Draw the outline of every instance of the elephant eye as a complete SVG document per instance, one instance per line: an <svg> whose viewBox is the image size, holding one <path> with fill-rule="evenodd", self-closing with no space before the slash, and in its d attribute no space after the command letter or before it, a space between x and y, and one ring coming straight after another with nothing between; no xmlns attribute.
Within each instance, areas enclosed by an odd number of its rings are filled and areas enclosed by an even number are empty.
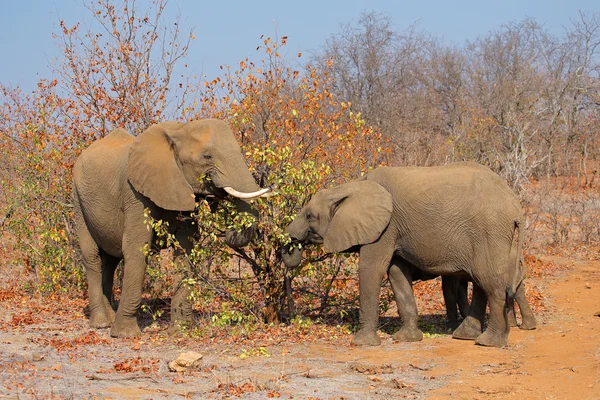
<svg viewBox="0 0 600 400"><path fill-rule="evenodd" d="M203 157L206 160L212 160L213 156L210 154L204 154Z"/></svg>
<svg viewBox="0 0 600 400"><path fill-rule="evenodd" d="M306 216L307 221L311 222L316 220L317 219L315 215L314 215L310 212L308 212Z"/></svg>

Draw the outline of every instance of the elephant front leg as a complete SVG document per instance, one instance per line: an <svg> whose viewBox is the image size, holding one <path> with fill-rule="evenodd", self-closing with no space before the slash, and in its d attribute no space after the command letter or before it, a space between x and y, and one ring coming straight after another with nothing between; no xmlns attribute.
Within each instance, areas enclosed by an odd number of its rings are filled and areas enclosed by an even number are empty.
<svg viewBox="0 0 600 400"><path fill-rule="evenodd" d="M398 310L402 325L399 331L394 334L393 338L398 341L409 342L420 341L423 337L423 333L418 327L418 312L412 286L411 265L399 258L394 257L388 272L390 281L397 305Z"/></svg>
<svg viewBox="0 0 600 400"><path fill-rule="evenodd" d="M359 288L360 292L359 299L360 303L359 318L360 329L355 335L351 344L360 345L367 345L376 346L382 344L377 332L379 317L379 296L384 275L391 258L391 254L387 257L381 257L381 251L376 250L381 243L377 242L371 245L363 246L360 252L359 271Z"/></svg>
<svg viewBox="0 0 600 400"><path fill-rule="evenodd" d="M146 266L146 261L145 256L142 251L143 244L132 244L124 252L124 264L123 283L121 296L114 323L111 328L110 335L114 337L137 337L141 336L141 331L137 322L137 312L140 306L143 285Z"/></svg>

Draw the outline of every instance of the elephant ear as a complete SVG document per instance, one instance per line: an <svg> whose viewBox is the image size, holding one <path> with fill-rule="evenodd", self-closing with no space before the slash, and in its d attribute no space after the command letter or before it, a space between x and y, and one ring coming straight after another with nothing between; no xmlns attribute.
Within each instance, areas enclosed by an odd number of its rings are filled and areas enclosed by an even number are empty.
<svg viewBox="0 0 600 400"><path fill-rule="evenodd" d="M136 190L151 200L160 207L168 210L183 211L192 211L195 207L195 201L193 189L187 181L177 162L177 150L167 131L179 128L183 125L176 122L167 122L152 126L138 136L132 145L129 155L127 175L130 182Z"/></svg>
<svg viewBox="0 0 600 400"><path fill-rule="evenodd" d="M364 245L376 241L381 235L388 225L392 214L392 196L384 187L374 181L362 180L344 184L332 189L327 189L332 192L328 195L331 209L332 218L324 238L324 247L326 252L340 252L357 245Z"/></svg>

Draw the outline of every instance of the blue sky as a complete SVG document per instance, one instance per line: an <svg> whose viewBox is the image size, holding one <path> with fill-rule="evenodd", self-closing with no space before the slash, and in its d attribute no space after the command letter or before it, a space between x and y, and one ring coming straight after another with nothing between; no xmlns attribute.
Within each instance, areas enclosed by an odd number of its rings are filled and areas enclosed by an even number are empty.
<svg viewBox="0 0 600 400"><path fill-rule="evenodd" d="M203 74L212 79L219 74L219 65L235 65L242 59L256 56L256 47L261 44L260 36L289 36L288 49L292 54L317 50L324 44L326 38L339 31L340 24L350 22L364 11L376 11L387 15L391 18L396 30L402 30L419 20L418 28L442 39L447 43L463 44L467 40L473 40L509 22L532 17L553 33L560 34L581 11L600 11L599 0L543 0L466 1L452 0L442 1L342 0L266 1L255 0L238 1L170 0L169 11L173 16L181 9L183 26L196 27L195 36L187 61L190 73ZM27 91L32 90L40 77L50 77L49 61L60 57L51 33L58 31L58 20L63 19L69 26L76 22L90 20L89 12L80 0L0 0L0 83L14 87L18 85Z"/></svg>

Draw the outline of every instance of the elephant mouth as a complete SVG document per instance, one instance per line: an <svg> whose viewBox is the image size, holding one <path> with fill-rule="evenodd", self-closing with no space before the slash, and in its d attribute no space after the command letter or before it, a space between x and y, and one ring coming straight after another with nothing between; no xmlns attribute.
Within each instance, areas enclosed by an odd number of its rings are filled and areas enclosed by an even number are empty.
<svg viewBox="0 0 600 400"><path fill-rule="evenodd" d="M309 230L306 240L304 241L311 244L323 244L324 239L323 238L323 237L313 230Z"/></svg>

